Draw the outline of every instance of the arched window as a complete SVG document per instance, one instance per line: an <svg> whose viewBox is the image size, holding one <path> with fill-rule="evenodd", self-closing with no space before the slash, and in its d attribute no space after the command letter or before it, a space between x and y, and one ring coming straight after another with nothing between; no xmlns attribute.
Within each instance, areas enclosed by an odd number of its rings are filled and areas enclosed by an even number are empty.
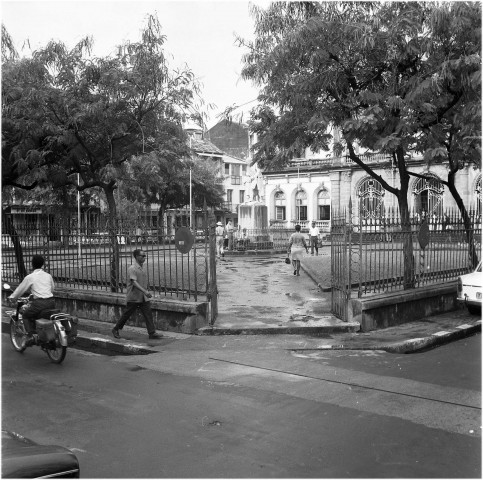
<svg viewBox="0 0 483 480"><path fill-rule="evenodd" d="M296 220L299 221L306 221L307 219L307 195L305 191L303 190L298 190L295 196L296 210Z"/></svg>
<svg viewBox="0 0 483 480"><path fill-rule="evenodd" d="M443 212L443 195L444 187L437 178L432 176L433 177L421 179L421 178L416 181L413 188L413 193L415 200L415 206L416 212L422 215L431 215L442 216Z"/></svg>
<svg viewBox="0 0 483 480"><path fill-rule="evenodd" d="M277 191L274 196L275 202L275 219L281 221L286 220L286 199L285 195L283 191Z"/></svg>
<svg viewBox="0 0 483 480"><path fill-rule="evenodd" d="M318 214L318 220L330 220L330 195L327 189L323 189L319 191L317 196Z"/></svg>
<svg viewBox="0 0 483 480"><path fill-rule="evenodd" d="M365 178L360 184L357 191L357 195L359 198L360 214L362 219L379 218L384 214L384 198L385 192L381 184L376 180L372 178Z"/></svg>

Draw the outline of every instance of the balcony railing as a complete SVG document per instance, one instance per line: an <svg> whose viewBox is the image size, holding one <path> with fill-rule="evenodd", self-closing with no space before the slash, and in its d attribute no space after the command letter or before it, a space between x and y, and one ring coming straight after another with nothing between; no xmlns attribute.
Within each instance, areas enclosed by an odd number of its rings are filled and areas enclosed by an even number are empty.
<svg viewBox="0 0 483 480"><path fill-rule="evenodd" d="M300 158L292 159L287 169L292 170L302 168L323 167L327 168L335 166L349 165L353 163L353 162L348 155L341 157L311 158ZM387 153L366 153L359 156L362 161L368 164L381 163L386 163L392 159Z"/></svg>
<svg viewBox="0 0 483 480"><path fill-rule="evenodd" d="M236 203L228 202L223 202L220 208L226 212L235 213L237 213L238 209L238 208L240 204Z"/></svg>

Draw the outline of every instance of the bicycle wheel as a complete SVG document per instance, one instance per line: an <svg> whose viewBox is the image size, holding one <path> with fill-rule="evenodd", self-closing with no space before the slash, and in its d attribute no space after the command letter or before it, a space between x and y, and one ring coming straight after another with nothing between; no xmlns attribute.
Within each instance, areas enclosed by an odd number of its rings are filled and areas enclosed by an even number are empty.
<svg viewBox="0 0 483 480"><path fill-rule="evenodd" d="M46 352L51 361L54 363L60 364L65 358L67 351L67 347L63 346L60 346L56 345L55 348L46 349Z"/></svg>
<svg viewBox="0 0 483 480"><path fill-rule="evenodd" d="M10 337L12 344L14 348L17 352L23 352L26 348L26 339L27 335L26 331L22 321L10 320Z"/></svg>

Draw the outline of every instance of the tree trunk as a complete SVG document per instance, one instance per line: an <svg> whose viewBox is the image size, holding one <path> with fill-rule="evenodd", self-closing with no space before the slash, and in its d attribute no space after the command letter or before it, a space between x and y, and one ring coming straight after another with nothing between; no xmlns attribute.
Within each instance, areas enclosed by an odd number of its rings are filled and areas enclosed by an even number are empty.
<svg viewBox="0 0 483 480"><path fill-rule="evenodd" d="M475 244L474 229L473 231L474 225L460 195L455 186L455 173L448 173L448 186L460 212L464 225L468 246L468 253L469 265L472 269L476 268L479 260L478 259L477 249Z"/></svg>
<svg viewBox="0 0 483 480"><path fill-rule="evenodd" d="M397 196L401 222L401 230L403 238L403 286L405 290L415 288L415 267L414 252L411 225L408 202L409 176L407 173L403 149L398 149L397 154L398 168L400 177L401 187Z"/></svg>
<svg viewBox="0 0 483 480"><path fill-rule="evenodd" d="M164 217L164 213L165 209L163 204L160 203L160 205L158 211L158 238L160 242L162 241L165 235Z"/></svg>
<svg viewBox="0 0 483 480"><path fill-rule="evenodd" d="M13 223L12 216L4 211L3 210L4 225L5 233L9 234L13 245L17 266L19 278L19 284L27 274L27 270L25 266L23 255L23 251L19 236L15 228Z"/></svg>
<svg viewBox="0 0 483 480"><path fill-rule="evenodd" d="M119 292L120 269L119 266L120 260L119 249L119 245L117 241L118 227L117 211L114 194L114 184L110 183L104 190L109 209L108 222L110 253L110 286L112 292Z"/></svg>

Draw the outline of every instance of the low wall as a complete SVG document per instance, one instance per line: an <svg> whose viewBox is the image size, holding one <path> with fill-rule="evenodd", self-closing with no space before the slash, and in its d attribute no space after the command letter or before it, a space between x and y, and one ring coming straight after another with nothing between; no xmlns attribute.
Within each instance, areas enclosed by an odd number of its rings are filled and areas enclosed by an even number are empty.
<svg viewBox="0 0 483 480"><path fill-rule="evenodd" d="M363 332L395 326L424 318L431 315L452 311L457 309L456 295L457 281L451 281L446 283L426 286L404 291L386 293L358 299L352 299L349 305L349 321L359 322Z"/></svg>
<svg viewBox="0 0 483 480"><path fill-rule="evenodd" d="M56 308L79 317L114 324L119 319L126 304L125 295L101 291L87 291L56 288L55 297ZM198 329L209 324L209 307L208 302L192 302L160 298L151 299L153 318L157 330L171 331L183 333L192 334ZM136 312L126 324L141 327L145 326L144 318L140 312Z"/></svg>

